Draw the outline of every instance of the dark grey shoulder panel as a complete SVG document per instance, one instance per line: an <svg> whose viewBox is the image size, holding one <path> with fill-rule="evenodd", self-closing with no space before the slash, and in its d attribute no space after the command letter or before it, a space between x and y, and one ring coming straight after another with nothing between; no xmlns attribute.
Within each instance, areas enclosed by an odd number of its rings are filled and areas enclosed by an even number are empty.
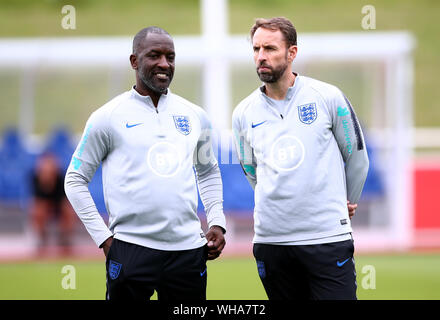
<svg viewBox="0 0 440 320"><path fill-rule="evenodd" d="M363 150L364 148L364 143L362 137L358 119L357 118L355 113L350 102L345 95L343 95L346 103L349 108L354 128L356 138L357 142L357 150Z"/></svg>

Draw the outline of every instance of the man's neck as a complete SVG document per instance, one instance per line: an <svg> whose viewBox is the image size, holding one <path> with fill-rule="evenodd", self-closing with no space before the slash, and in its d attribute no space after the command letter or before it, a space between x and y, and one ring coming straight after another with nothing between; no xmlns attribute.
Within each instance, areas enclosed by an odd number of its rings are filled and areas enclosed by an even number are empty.
<svg viewBox="0 0 440 320"><path fill-rule="evenodd" d="M265 83L266 90L265 91L266 95L271 98L275 100L284 100L288 91L289 87L293 86L296 78L295 74L291 72L286 72L277 82L273 83Z"/></svg>
<svg viewBox="0 0 440 320"><path fill-rule="evenodd" d="M155 107L157 108L161 93L155 92L150 89L142 83L136 83L135 87L134 88L140 95L145 96L150 96L151 99Z"/></svg>

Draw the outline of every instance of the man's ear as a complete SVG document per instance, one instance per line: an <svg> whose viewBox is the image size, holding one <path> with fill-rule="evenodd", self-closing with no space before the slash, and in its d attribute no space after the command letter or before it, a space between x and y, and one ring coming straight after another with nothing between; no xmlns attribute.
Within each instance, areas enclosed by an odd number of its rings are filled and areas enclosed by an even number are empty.
<svg viewBox="0 0 440 320"><path fill-rule="evenodd" d="M295 45L293 45L289 47L288 52L288 58L289 62L293 62L293 61L296 57L298 49L299 48Z"/></svg>
<svg viewBox="0 0 440 320"><path fill-rule="evenodd" d="M130 64L131 62L132 69L137 70L138 68L137 56L135 54L131 54L129 60L130 58Z"/></svg>

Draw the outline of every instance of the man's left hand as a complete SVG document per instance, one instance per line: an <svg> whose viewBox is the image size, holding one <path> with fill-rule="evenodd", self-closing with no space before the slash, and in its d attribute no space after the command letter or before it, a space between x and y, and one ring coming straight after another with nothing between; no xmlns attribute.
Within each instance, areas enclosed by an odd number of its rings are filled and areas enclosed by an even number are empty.
<svg viewBox="0 0 440 320"><path fill-rule="evenodd" d="M218 226L212 226L209 230L206 235L206 238L208 242L207 247L208 245L208 260L213 260L217 258L221 253L224 247L226 242L225 243L224 233L222 228Z"/></svg>
<svg viewBox="0 0 440 320"><path fill-rule="evenodd" d="M357 207L357 204L352 204L348 201L347 200L347 204L349 215L349 217L351 220L354 215Z"/></svg>

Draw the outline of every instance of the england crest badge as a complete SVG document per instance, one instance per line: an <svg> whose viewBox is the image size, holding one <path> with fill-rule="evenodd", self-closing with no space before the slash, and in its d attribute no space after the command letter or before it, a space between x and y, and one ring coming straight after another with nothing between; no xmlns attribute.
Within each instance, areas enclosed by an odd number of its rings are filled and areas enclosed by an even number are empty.
<svg viewBox="0 0 440 320"><path fill-rule="evenodd" d="M311 103L303 105L297 107L300 121L306 124L310 124L314 122L316 120L317 116L317 111L316 104L314 103Z"/></svg>
<svg viewBox="0 0 440 320"><path fill-rule="evenodd" d="M173 117L176 129L181 133L185 135L188 135L191 131L191 124L189 118L186 116L182 116L174 115Z"/></svg>
<svg viewBox="0 0 440 320"><path fill-rule="evenodd" d="M260 278L264 279L266 276L266 271L264 262L262 261L257 260L256 263L257 261L257 267Z"/></svg>
<svg viewBox="0 0 440 320"><path fill-rule="evenodd" d="M117 279L120 273L122 266L122 264L114 261L112 260L110 260L109 263L109 270L108 270L110 278L113 280Z"/></svg>

